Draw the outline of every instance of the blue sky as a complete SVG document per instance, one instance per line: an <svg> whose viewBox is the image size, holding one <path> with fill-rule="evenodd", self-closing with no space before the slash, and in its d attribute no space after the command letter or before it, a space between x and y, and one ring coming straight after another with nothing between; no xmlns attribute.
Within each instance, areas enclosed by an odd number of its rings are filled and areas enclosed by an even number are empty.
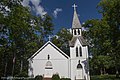
<svg viewBox="0 0 120 80"><path fill-rule="evenodd" d="M97 4L101 1L99 0L24 0L23 3L24 6L27 6L31 8L32 12L34 12L34 14L43 16L43 15L47 13L48 14L51 16L53 20L54 28L55 29L54 32L55 33L61 29L62 27L71 28L72 22L73 13L73 9L72 5L75 3L77 6L77 12L79 16L80 22L82 23L89 19L99 19L101 18L101 14L99 14L97 8L96 9Z"/></svg>

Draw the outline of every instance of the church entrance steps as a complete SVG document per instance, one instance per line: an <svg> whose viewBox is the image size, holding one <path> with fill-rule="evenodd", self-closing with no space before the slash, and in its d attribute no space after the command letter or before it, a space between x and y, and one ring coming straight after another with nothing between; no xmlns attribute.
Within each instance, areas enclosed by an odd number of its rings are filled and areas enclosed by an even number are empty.
<svg viewBox="0 0 120 80"><path fill-rule="evenodd" d="M74 79L77 80L87 80L85 79Z"/></svg>
<svg viewBox="0 0 120 80"><path fill-rule="evenodd" d="M47 77L43 78L43 80L52 80L52 78L48 78Z"/></svg>

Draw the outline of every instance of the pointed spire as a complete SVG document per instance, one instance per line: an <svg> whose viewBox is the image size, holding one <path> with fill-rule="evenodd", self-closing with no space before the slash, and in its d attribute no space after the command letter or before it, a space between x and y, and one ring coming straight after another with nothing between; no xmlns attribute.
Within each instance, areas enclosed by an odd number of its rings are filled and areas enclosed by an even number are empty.
<svg viewBox="0 0 120 80"><path fill-rule="evenodd" d="M73 17L72 28L82 28L82 27L79 20L76 10L77 5L75 3L72 7L74 8L74 13Z"/></svg>

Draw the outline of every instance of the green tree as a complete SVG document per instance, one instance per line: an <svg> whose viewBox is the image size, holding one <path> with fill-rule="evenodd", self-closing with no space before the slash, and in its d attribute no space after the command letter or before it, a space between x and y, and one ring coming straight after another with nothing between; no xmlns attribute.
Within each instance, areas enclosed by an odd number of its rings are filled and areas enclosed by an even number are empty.
<svg viewBox="0 0 120 80"><path fill-rule="evenodd" d="M60 78L58 74L54 74L52 77L52 80L60 80Z"/></svg>
<svg viewBox="0 0 120 80"><path fill-rule="evenodd" d="M39 75L37 75L34 80L43 80L43 76Z"/></svg>
<svg viewBox="0 0 120 80"><path fill-rule="evenodd" d="M8 76L19 75L19 73L25 73L29 70L27 70L28 66L27 63L28 65L27 59L45 42L45 38L50 34L52 34L53 28L52 20L50 16L48 15L44 15L44 18L38 17L35 16L31 14L28 8L24 7L23 6L21 3L22 0L1 0L0 3L0 27L0 61L0 76ZM13 69L14 68L14 72L12 71ZM14 63L14 66L13 65Z"/></svg>
<svg viewBox="0 0 120 80"><path fill-rule="evenodd" d="M69 50L70 52L69 47L69 41L71 40L72 36L72 35L69 30L65 29L67 28L62 28L56 35L56 36L52 38L52 42L62 50L68 55L70 55L69 52L70 54Z"/></svg>
<svg viewBox="0 0 120 80"><path fill-rule="evenodd" d="M88 40L90 44L91 49L90 51L93 56L94 59L92 60L99 60L100 64L103 60L101 59L103 58L105 62L109 60L109 58L104 58L107 56L108 56L112 59L110 63L114 63L110 66L113 66L113 64L116 70L116 75L118 74L118 70L120 65L120 49L119 51L120 47L120 43L119 45L120 38L119 33L120 35L120 21L119 16L120 16L119 12L120 8L120 4L119 0L101 0L99 4L98 5L99 10L100 8L99 12L102 13L102 19L98 20L99 19L94 19L86 21L87 22L83 25L86 27L86 33L85 31L86 37ZM102 64L102 65L98 66L98 68L103 67L101 66L108 67L104 64ZM100 57L102 56L100 55L104 56L104 57Z"/></svg>
<svg viewBox="0 0 120 80"><path fill-rule="evenodd" d="M120 43L119 45L120 38L119 33L120 35L120 17L119 19L120 15L119 12L120 14L120 1L118 0L102 0L99 4L98 6L100 7L100 12L102 13L103 17L103 19L107 21L107 22L110 27L110 34L109 32L110 36L111 46L112 47L111 52L111 54L110 54L112 57L114 61L114 65L116 70L116 77L118 73L118 69L120 65L120 53L119 55L120 51L119 48L120 50Z"/></svg>

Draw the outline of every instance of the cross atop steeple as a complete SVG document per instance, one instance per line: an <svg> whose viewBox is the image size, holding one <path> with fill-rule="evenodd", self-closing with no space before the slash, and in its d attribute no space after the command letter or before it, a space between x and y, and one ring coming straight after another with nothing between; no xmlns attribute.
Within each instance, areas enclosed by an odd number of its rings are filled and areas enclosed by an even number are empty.
<svg viewBox="0 0 120 80"><path fill-rule="evenodd" d="M74 8L75 11L77 6L75 3L72 7Z"/></svg>
<svg viewBox="0 0 120 80"><path fill-rule="evenodd" d="M74 12L73 19L72 28L78 28L78 29L82 28L79 20L76 8L77 6L75 3L72 7L74 8Z"/></svg>
<svg viewBox="0 0 120 80"><path fill-rule="evenodd" d="M48 40L49 38L49 42L50 41L52 37L49 35Z"/></svg>

